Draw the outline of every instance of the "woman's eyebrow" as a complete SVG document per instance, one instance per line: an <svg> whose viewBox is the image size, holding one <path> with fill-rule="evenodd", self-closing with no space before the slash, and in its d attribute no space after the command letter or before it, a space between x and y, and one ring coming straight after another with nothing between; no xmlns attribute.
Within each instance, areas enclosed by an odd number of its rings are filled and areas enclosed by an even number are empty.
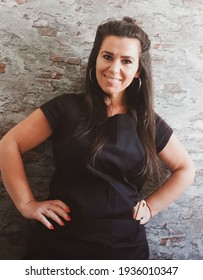
<svg viewBox="0 0 203 280"><path fill-rule="evenodd" d="M135 60L134 57L127 55L122 55L121 58L124 58L131 59ZM108 54L112 56L114 56L114 53L113 53L109 51L102 51L101 53L103 54L104 53Z"/></svg>

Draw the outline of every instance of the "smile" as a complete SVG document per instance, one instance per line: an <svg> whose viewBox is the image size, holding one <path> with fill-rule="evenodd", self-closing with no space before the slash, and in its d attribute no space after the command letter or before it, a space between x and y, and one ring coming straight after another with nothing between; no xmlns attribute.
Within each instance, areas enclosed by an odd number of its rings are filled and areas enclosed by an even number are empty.
<svg viewBox="0 0 203 280"><path fill-rule="evenodd" d="M113 82L117 81L121 81L123 80L115 77L108 76L105 74L104 73L105 78L109 81Z"/></svg>

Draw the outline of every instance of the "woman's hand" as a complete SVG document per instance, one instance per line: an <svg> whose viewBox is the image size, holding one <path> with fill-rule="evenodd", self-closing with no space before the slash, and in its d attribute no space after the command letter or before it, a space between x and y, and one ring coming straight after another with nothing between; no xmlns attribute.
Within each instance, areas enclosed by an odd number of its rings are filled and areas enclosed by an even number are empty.
<svg viewBox="0 0 203 280"><path fill-rule="evenodd" d="M53 225L49 221L50 219L62 226L64 226L63 218L66 222L71 220L69 215L70 211L70 209L65 203L60 200L50 200L39 202L35 200L32 200L29 202L24 206L20 209L21 214L26 218L31 219L38 220L48 228L50 229L54 229Z"/></svg>
<svg viewBox="0 0 203 280"><path fill-rule="evenodd" d="M142 216L140 220L140 224L146 224L151 218L151 213L148 207L145 207L144 211L143 212Z"/></svg>
<svg viewBox="0 0 203 280"><path fill-rule="evenodd" d="M139 201L135 207L133 207L133 219L141 221L140 222L140 224L145 224L149 221L152 216L152 214L151 210L149 206L146 202L145 200L141 200L140 203Z"/></svg>

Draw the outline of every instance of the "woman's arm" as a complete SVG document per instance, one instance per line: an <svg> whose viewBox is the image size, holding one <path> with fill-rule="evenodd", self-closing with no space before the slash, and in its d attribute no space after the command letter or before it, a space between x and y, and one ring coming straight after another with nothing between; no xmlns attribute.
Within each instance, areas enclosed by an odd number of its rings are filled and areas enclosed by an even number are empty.
<svg viewBox="0 0 203 280"><path fill-rule="evenodd" d="M59 200L46 201L42 202L37 202L34 197L26 177L21 155L25 152L30 150L46 140L52 134L52 130L41 109L36 109L32 114L9 131L0 141L0 168L3 181L6 189L20 213L27 218L39 220L46 226L51 229L54 228L46 218L47 216L63 226L63 222L59 216L63 217L66 220L70 220L68 215L69 209L66 204Z"/></svg>
<svg viewBox="0 0 203 280"><path fill-rule="evenodd" d="M170 139L166 146L159 154L161 161L168 167L171 172L170 176L159 188L149 195L146 199L147 205L150 207L152 216L156 215L159 212L168 206L172 202L174 201L190 186L194 179L195 174L195 170L193 162L185 149L175 136L174 133ZM142 219L142 223L145 223L150 219L150 214L148 210L148 215Z"/></svg>

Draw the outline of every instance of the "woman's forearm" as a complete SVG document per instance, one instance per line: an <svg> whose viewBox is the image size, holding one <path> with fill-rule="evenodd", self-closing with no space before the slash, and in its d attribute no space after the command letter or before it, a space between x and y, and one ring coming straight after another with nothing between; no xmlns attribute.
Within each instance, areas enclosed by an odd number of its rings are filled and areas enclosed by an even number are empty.
<svg viewBox="0 0 203 280"><path fill-rule="evenodd" d="M52 130L44 115L39 108L28 117L17 125L2 138L0 142L0 168L3 181L6 189L20 213L25 217L31 219L38 220L48 228L53 230L53 226L50 221L51 219L63 227L64 223L61 217L66 221L70 221L69 213L70 209L68 205L62 201L57 199L55 200L36 201L34 197L26 177L22 157L21 155L25 152L30 150L46 140L52 134Z"/></svg>
<svg viewBox="0 0 203 280"><path fill-rule="evenodd" d="M151 209L153 215L155 215L162 210L167 207L170 203L174 201L190 186L194 179L195 174L195 170L193 162L190 156L183 146L179 141L175 135L173 134L164 149L158 155L160 159L169 170L171 170L171 176L156 190L146 198L147 203Z"/></svg>
<svg viewBox="0 0 203 280"><path fill-rule="evenodd" d="M1 174L5 188L13 201L18 210L21 212L23 207L32 200L34 199L34 197L27 180L22 159L21 154L17 145L13 140L7 137L0 140L0 164Z"/></svg>
<svg viewBox="0 0 203 280"><path fill-rule="evenodd" d="M188 168L183 168L179 169L172 173L170 177L156 190L147 197L146 200L147 203L151 209L152 213L153 216L165 208L169 206L169 204L176 200L186 189L190 186L194 179L194 168L192 163L191 161L191 166L186 167Z"/></svg>
<svg viewBox="0 0 203 280"><path fill-rule="evenodd" d="M8 193L12 199L16 207L23 216L30 219L34 219L39 221L47 227L47 228L52 229L54 228L50 221L46 217L53 220L61 226L65 225L61 218L67 221L71 221L69 215L70 209L67 204L59 200L54 200L44 201L40 202L36 201L34 197L28 182L26 176L22 159L21 154L15 142L10 139L2 139L0 145L0 165L2 176L3 181L6 189Z"/></svg>
<svg viewBox="0 0 203 280"><path fill-rule="evenodd" d="M30 201L34 199L34 197L27 180L22 159L21 155L25 152L32 149L47 139L52 134L52 130L43 113L40 109L36 109L33 113L11 129L0 141L0 167L4 184L7 191L11 197L18 210L21 212L22 208Z"/></svg>

